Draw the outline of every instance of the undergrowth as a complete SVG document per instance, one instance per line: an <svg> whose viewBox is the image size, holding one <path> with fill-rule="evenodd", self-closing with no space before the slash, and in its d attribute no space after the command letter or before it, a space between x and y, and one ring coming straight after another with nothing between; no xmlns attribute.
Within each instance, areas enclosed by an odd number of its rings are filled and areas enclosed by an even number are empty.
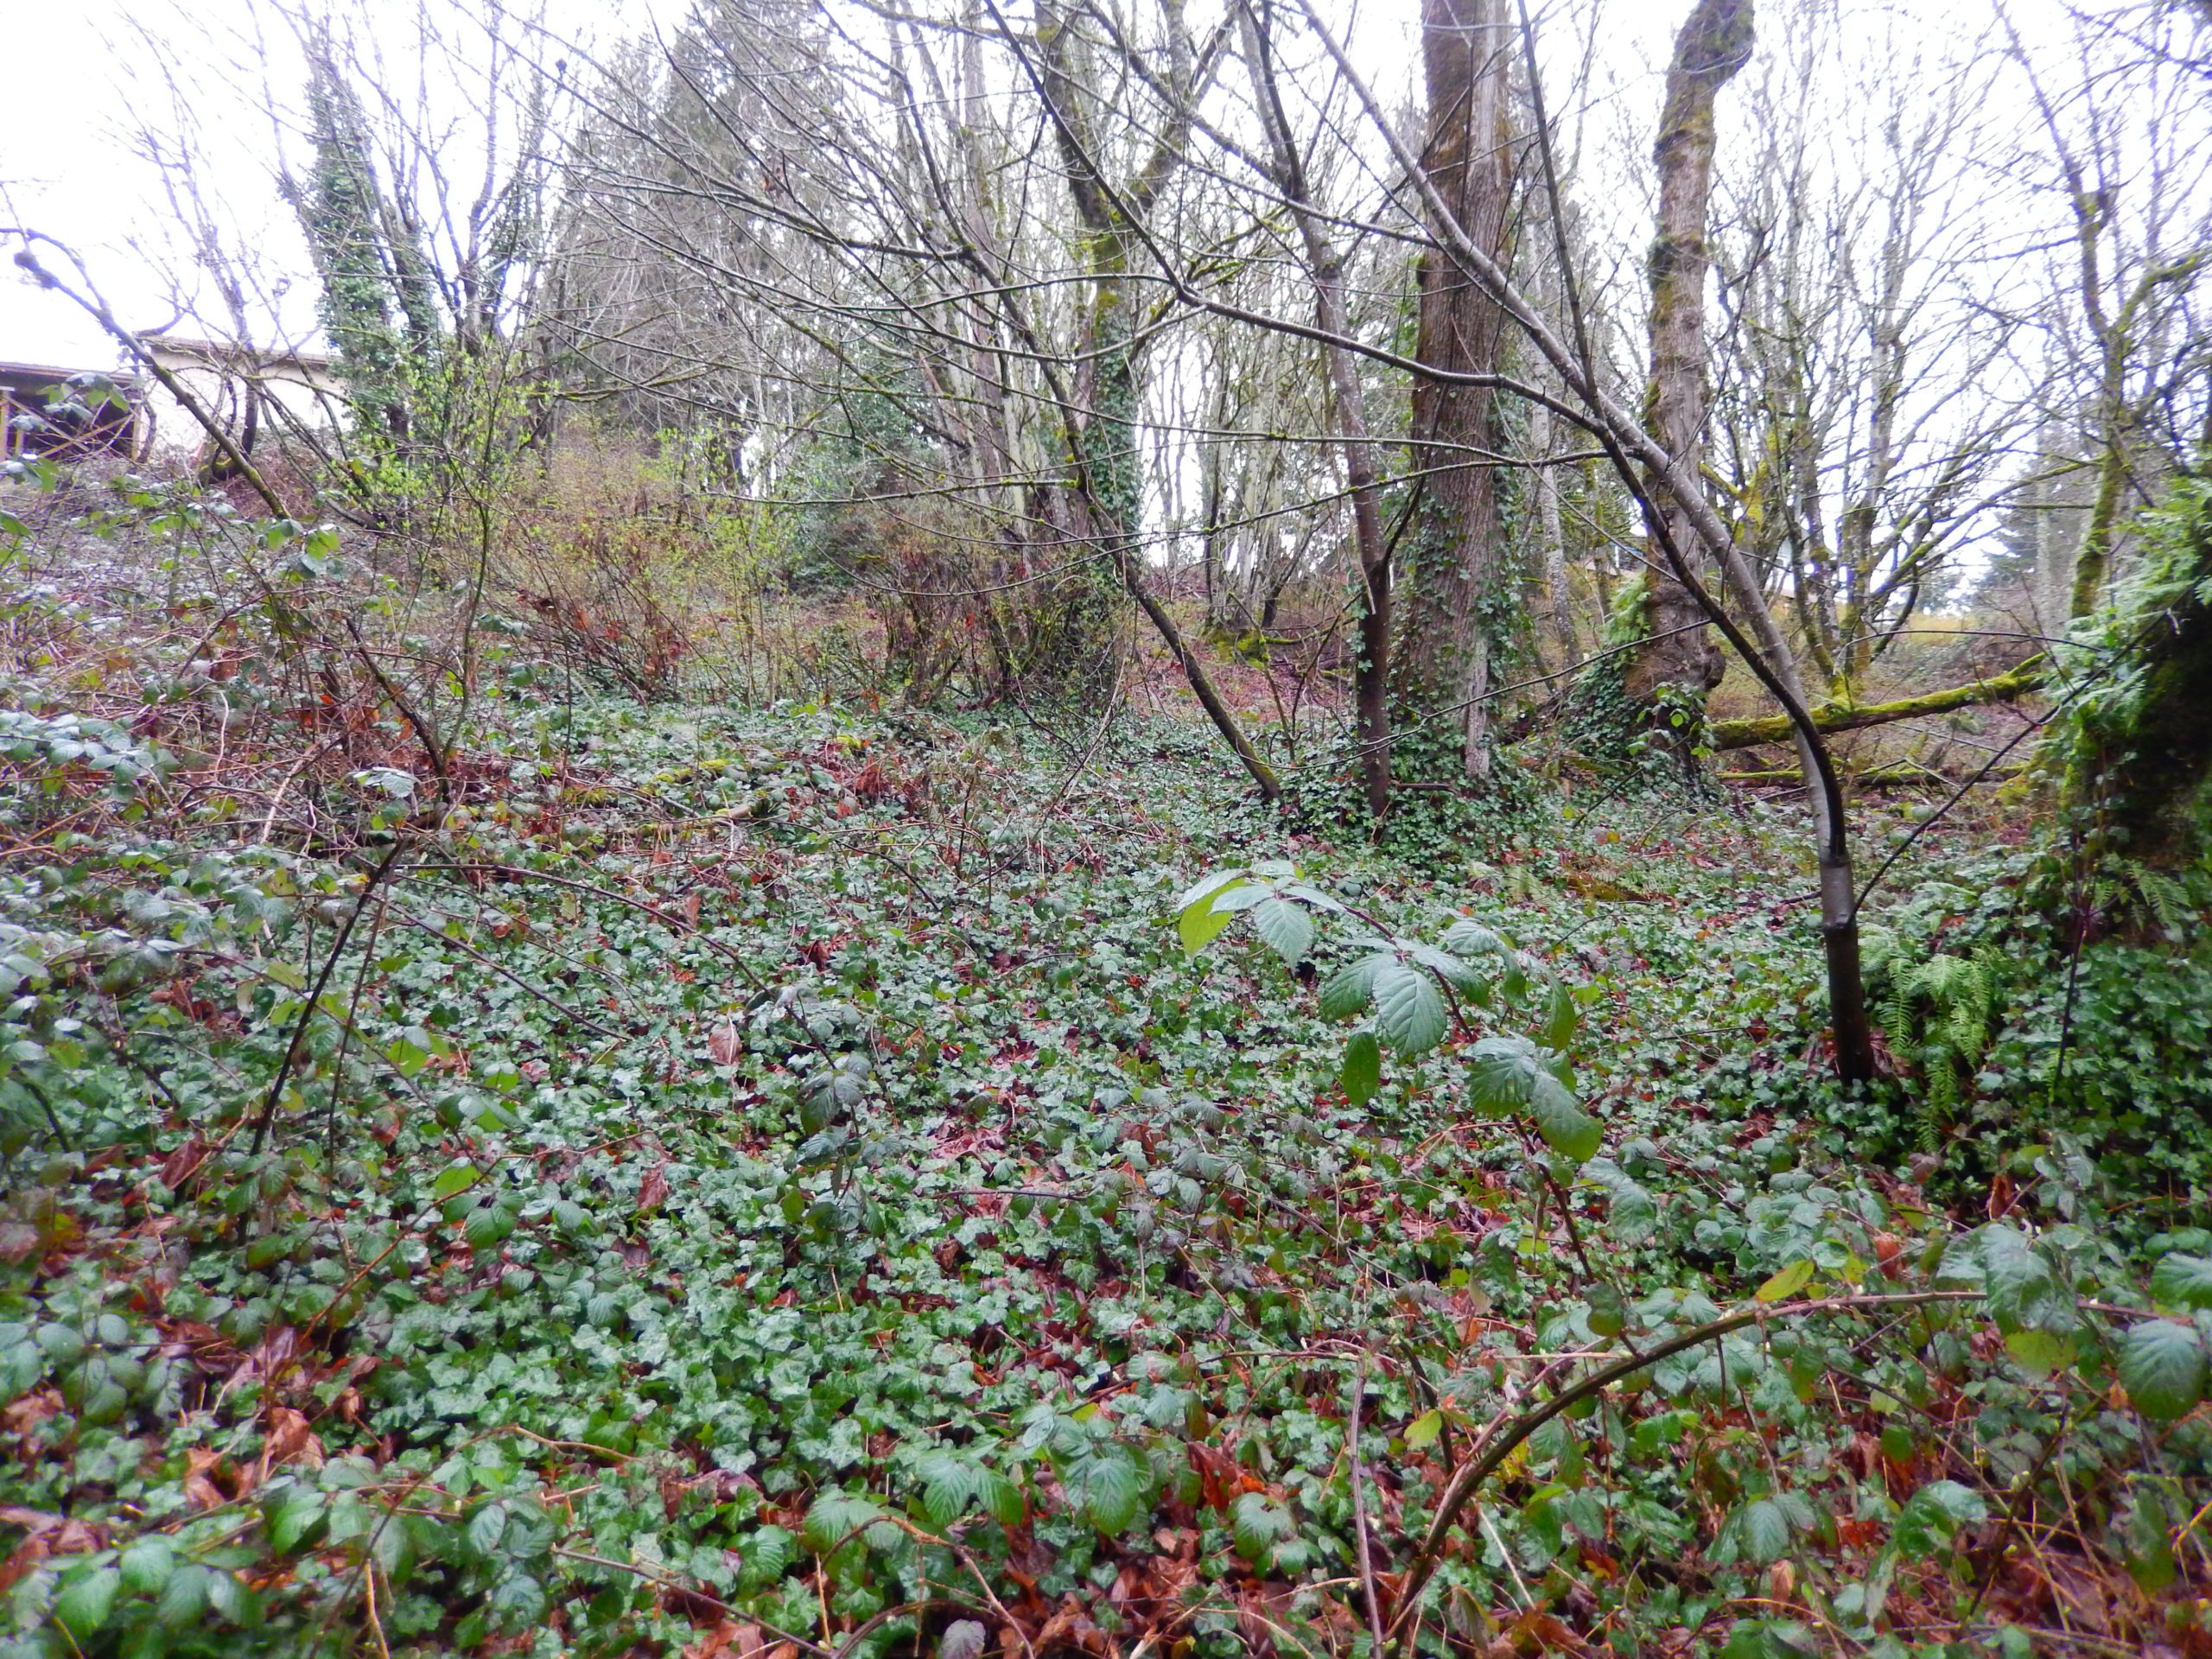
<svg viewBox="0 0 2212 1659"><path fill-rule="evenodd" d="M2201 955L2188 941L2093 939L2066 977L2014 949L2037 855L1966 848L1887 912L1897 1078L1855 1098L1822 1079L1815 938L1786 813L1527 786L1510 823L1440 823L1405 851L1262 813L1185 725L1122 722L1080 760L1011 728L843 706L683 707L545 691L519 636L491 636L464 724L436 755L367 671L326 680L232 620L217 591L138 604L111 594L23 598L5 744L0 1261L0 1607L12 1654L1157 1654L1568 1651L1692 1655L2207 1650L2212 1445L2203 1394L2212 1246L2185 1135L2156 1185L2107 1150L2202 1077L2144 1068L2205 1050ZM363 601L310 569L275 591L300 626ZM145 670L138 704L83 672L88 639ZM2047 1117L2001 1121L2043 1086Z"/></svg>

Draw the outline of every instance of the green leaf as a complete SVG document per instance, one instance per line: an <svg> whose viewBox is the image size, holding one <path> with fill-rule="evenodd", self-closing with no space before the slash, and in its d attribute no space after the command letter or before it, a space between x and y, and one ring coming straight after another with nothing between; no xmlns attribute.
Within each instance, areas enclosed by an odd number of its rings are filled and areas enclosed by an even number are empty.
<svg viewBox="0 0 2212 1659"><path fill-rule="evenodd" d="M1792 1531L1789 1510L1776 1498L1764 1497L1745 1503L1734 1516L1736 1536L1741 1555L1755 1565L1765 1566L1780 1559L1788 1552Z"/></svg>
<svg viewBox="0 0 2212 1659"><path fill-rule="evenodd" d="M194 1563L188 1563L176 1569L160 1594L155 1616L164 1628L179 1631L200 1622L208 1605L210 1583L214 1575L210 1569Z"/></svg>
<svg viewBox="0 0 2212 1659"><path fill-rule="evenodd" d="M787 1529L772 1524L760 1528L751 1535L742 1553L741 1582L751 1588L772 1583L781 1579L798 1556L798 1541Z"/></svg>
<svg viewBox="0 0 2212 1659"><path fill-rule="evenodd" d="M1422 1414L1408 1425L1402 1436L1403 1442L1409 1450L1420 1450L1434 1444L1440 1437L1443 1421L1441 1409L1433 1408Z"/></svg>
<svg viewBox="0 0 2212 1659"><path fill-rule="evenodd" d="M449 1166L438 1175L433 1184L431 1193L432 1202L442 1202L467 1190L476 1184L482 1177L482 1173L474 1165L465 1162L457 1162Z"/></svg>
<svg viewBox="0 0 2212 1659"><path fill-rule="evenodd" d="M1377 952L1339 969L1321 985L1319 997L1320 1012L1325 1019L1351 1019L1365 1010L1370 1002L1375 978L1381 967L1395 962L1394 956Z"/></svg>
<svg viewBox="0 0 2212 1659"><path fill-rule="evenodd" d="M818 1554L842 1554L849 1538L881 1519L882 1510L870 1500L852 1493L834 1490L823 1492L810 1508L804 1527L804 1542Z"/></svg>
<svg viewBox="0 0 2212 1659"><path fill-rule="evenodd" d="M1541 1058L1534 1044L1523 1036L1487 1036L1473 1045L1469 1071L1470 1102L1479 1109L1499 1112L1520 1111L1528 1106L1532 1079L1541 1068Z"/></svg>
<svg viewBox="0 0 2212 1659"><path fill-rule="evenodd" d="M1611 1282L1602 1281L1590 1285L1586 1297L1588 1306L1587 1322L1592 1332L1599 1336L1609 1338L1618 1335L1627 1325L1627 1311L1625 1302L1618 1287Z"/></svg>
<svg viewBox="0 0 2212 1659"><path fill-rule="evenodd" d="M83 1643L104 1626L112 1611L121 1587L121 1573L117 1566L99 1567L78 1578L63 1590L54 1604L53 1616L75 1642Z"/></svg>
<svg viewBox="0 0 2212 1659"><path fill-rule="evenodd" d="M1198 896L1187 899L1180 907L1178 922L1179 936L1186 954L1195 956L1233 921L1236 911L1245 906L1236 901L1240 893L1256 891L1243 886L1242 873L1233 872L1217 880L1211 879L1192 890ZM1218 907L1224 899L1230 901L1226 907Z"/></svg>
<svg viewBox="0 0 2212 1659"><path fill-rule="evenodd" d="M464 1224L463 1231L466 1241L475 1249L486 1249L495 1247L513 1232L516 1224L514 1213L500 1205L481 1205L472 1210Z"/></svg>
<svg viewBox="0 0 2212 1659"><path fill-rule="evenodd" d="M2207 1358L2202 1341L2193 1328L2173 1319L2146 1319L2133 1326L2120 1341L2117 1364L2119 1376L2133 1403L2146 1416L2160 1421L2172 1421L2188 1414L2203 1396L2207 1374Z"/></svg>
<svg viewBox="0 0 2212 1659"><path fill-rule="evenodd" d="M1611 1159L1591 1159L1583 1173L1606 1188L1610 1197L1606 1224L1607 1234L1617 1243L1631 1245L1645 1242L1656 1230L1658 1212L1656 1205L1649 1192Z"/></svg>
<svg viewBox="0 0 2212 1659"><path fill-rule="evenodd" d="M1252 907L1253 925L1263 941L1281 956L1287 966L1294 967L1308 955L1314 938L1314 926L1301 907L1270 894Z"/></svg>
<svg viewBox="0 0 2212 1659"><path fill-rule="evenodd" d="M466 1527L466 1535L470 1547L480 1556L489 1557L496 1553L505 1535L508 1519L507 1509L504 1503L496 1500L484 1503L468 1518Z"/></svg>
<svg viewBox="0 0 2212 1659"><path fill-rule="evenodd" d="M1211 899L1216 893L1243 880L1245 873L1240 869L1208 873L1171 900L1170 908L1179 915Z"/></svg>
<svg viewBox="0 0 2212 1659"><path fill-rule="evenodd" d="M1544 1023L1539 1035L1543 1046L1563 1053L1571 1045L1580 1023L1580 1012L1571 992L1562 981L1553 979Z"/></svg>
<svg viewBox="0 0 2212 1659"><path fill-rule="evenodd" d="M1020 1523L1024 1514L1024 1503L1020 1490L1014 1482L995 1470L983 1467L978 1469L978 1491L983 1510L1003 1525L1012 1527Z"/></svg>
<svg viewBox="0 0 2212 1659"><path fill-rule="evenodd" d="M1594 1156L1602 1143L1603 1126L1595 1117L1582 1110L1573 1093L1547 1069L1537 1069L1529 1077L1527 1108L1541 1135L1554 1152L1579 1164Z"/></svg>
<svg viewBox="0 0 2212 1659"><path fill-rule="evenodd" d="M550 1605L543 1587L534 1576L516 1572L501 1580L493 1593L490 1604L499 1628L512 1633L542 1621Z"/></svg>
<svg viewBox="0 0 2212 1659"><path fill-rule="evenodd" d="M1796 1295L1811 1281L1816 1269L1815 1264L1811 1259L1802 1259L1785 1267L1762 1284L1755 1294L1755 1300L1762 1303L1773 1303L1785 1300Z"/></svg>
<svg viewBox="0 0 2212 1659"><path fill-rule="evenodd" d="M123 1589L135 1594L158 1596L165 1590L175 1568L175 1554L168 1538L154 1534L137 1539L123 1551L119 1564Z"/></svg>
<svg viewBox="0 0 2212 1659"><path fill-rule="evenodd" d="M1441 943L1446 950L1462 956L1486 955L1494 956L1511 961L1515 950L1509 938L1484 925L1470 918L1461 918L1452 925L1442 937Z"/></svg>
<svg viewBox="0 0 2212 1659"><path fill-rule="evenodd" d="M287 1488L270 1512L268 1523L270 1546L278 1554L291 1554L308 1537L324 1516L325 1502L321 1493L297 1486Z"/></svg>
<svg viewBox="0 0 2212 1659"><path fill-rule="evenodd" d="M2065 1333L2078 1328L2080 1322L2074 1298L2048 1262L2036 1251L2028 1237L2016 1229L1992 1223L1976 1234L1976 1253L1982 1268L1983 1286L1993 1319L2005 1333L2027 1328Z"/></svg>
<svg viewBox="0 0 2212 1659"><path fill-rule="evenodd" d="M1926 1559L1946 1548L1959 1527L1986 1519L1987 1508L1979 1494L1955 1481L1937 1480L1918 1489L1899 1511L1895 1535L1897 1548L1910 1559Z"/></svg>
<svg viewBox="0 0 2212 1659"><path fill-rule="evenodd" d="M1233 1504L1231 1530L1236 1553L1257 1567L1270 1561L1276 1548L1295 1535L1295 1523L1289 1514L1257 1491L1241 1493Z"/></svg>
<svg viewBox="0 0 2212 1659"><path fill-rule="evenodd" d="M1382 1034L1401 1055L1412 1058L1435 1046L1446 1032L1445 1004L1432 976L1424 970L1394 960L1377 969L1372 983L1377 1024Z"/></svg>
<svg viewBox="0 0 2212 1659"><path fill-rule="evenodd" d="M916 1474L920 1482L923 1513L940 1532L952 1526L983 1494L986 1471L970 1461L947 1452L937 1451L925 1455L916 1464Z"/></svg>
<svg viewBox="0 0 2212 1659"><path fill-rule="evenodd" d="M1637 1457L1649 1457L1681 1441L1691 1428L1702 1421L1698 1413L1685 1409L1675 1409L1656 1414L1637 1423L1630 1435L1630 1452Z"/></svg>
<svg viewBox="0 0 2212 1659"><path fill-rule="evenodd" d="M2158 1260L2152 1277L2152 1295L2161 1306L2190 1310L2212 1309L2212 1259L2171 1254Z"/></svg>
<svg viewBox="0 0 2212 1659"><path fill-rule="evenodd" d="M1351 1103L1364 1108L1378 1092L1381 1078L1381 1057L1379 1046L1372 1031L1356 1032L1346 1046L1340 1072L1340 1080Z"/></svg>
<svg viewBox="0 0 2212 1659"><path fill-rule="evenodd" d="M1071 1496L1098 1530L1109 1535L1120 1534L1136 1520L1144 1505L1146 1483L1131 1454L1125 1447L1112 1446L1069 1461L1058 1472Z"/></svg>
<svg viewBox="0 0 2212 1659"><path fill-rule="evenodd" d="M2074 1356L2073 1338L2064 1334L2037 1330L2020 1330L2005 1335L2005 1345L2011 1357L2032 1376L2039 1380L2050 1376L2069 1363Z"/></svg>

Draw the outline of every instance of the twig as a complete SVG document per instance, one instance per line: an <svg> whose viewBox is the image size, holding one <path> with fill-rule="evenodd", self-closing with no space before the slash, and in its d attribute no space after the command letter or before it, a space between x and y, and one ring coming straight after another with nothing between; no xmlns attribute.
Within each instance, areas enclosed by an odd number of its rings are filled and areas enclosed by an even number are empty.
<svg viewBox="0 0 2212 1659"><path fill-rule="evenodd" d="M1915 1293L1840 1296L1782 1306L1753 1306L1712 1321L1592 1371L1512 1421L1477 1460L1462 1467L1440 1496L1424 1541L1407 1571L1391 1634L1401 1637L1402 1653L1411 1654L1413 1622L1421 1592L1438 1567L1449 1529L1484 1481L1532 1434L1551 1420L1619 1381L1671 1356L1715 1340L1731 1332L1774 1318L1980 1300L1979 1290L1939 1290Z"/></svg>
<svg viewBox="0 0 2212 1659"><path fill-rule="evenodd" d="M399 857L404 844L396 841L371 874L331 948L312 989L303 1005L257 1120L251 1143L251 1154L260 1155L285 1085L298 1058L306 1032L352 932L367 903Z"/></svg>
<svg viewBox="0 0 2212 1659"><path fill-rule="evenodd" d="M1371 1650L1379 1659L1386 1645L1385 1629L1373 1563L1363 1493L1363 1469L1359 1449L1360 1416L1367 1371L1363 1359L1358 1369L1352 1390L1347 1428L1347 1450L1358 1569L1374 1645Z"/></svg>
<svg viewBox="0 0 2212 1659"><path fill-rule="evenodd" d="M461 950L568 1020L571 1020L609 1040L620 1040L622 1033L574 1010L499 963L477 948L454 938L419 918L403 914L398 920Z"/></svg>

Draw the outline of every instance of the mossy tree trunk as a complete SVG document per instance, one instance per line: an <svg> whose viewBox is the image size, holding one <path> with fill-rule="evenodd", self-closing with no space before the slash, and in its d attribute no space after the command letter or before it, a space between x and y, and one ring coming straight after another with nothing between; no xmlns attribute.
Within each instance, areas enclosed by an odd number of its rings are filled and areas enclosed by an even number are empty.
<svg viewBox="0 0 2212 1659"><path fill-rule="evenodd" d="M1089 287L1076 341L1074 384L1058 399L1072 476L1065 512L1054 514L1094 556L1081 559L1067 593L1062 651L1079 673L1085 658L1110 652L1120 593L1133 598L1174 656L1202 707L1267 800L1280 795L1280 780L1258 753L1200 661L1147 582L1141 543L1143 479L1137 422L1141 393L1132 264L1145 250L1144 221L1185 159L1193 110L1214 73L1226 33L1218 31L1204 51L1192 50L1179 4L1168 6L1170 110L1144 162L1128 177L1110 180L1103 170L1104 146L1088 47L1070 16L1049 3L1039 6L1035 37L1040 85L1081 225Z"/></svg>
<svg viewBox="0 0 2212 1659"><path fill-rule="evenodd" d="M2112 692L2082 697L2067 780L2069 796L2096 811L2122 854L2154 868L2172 869L2188 865L2205 852L2207 783L2212 777L2212 483L2184 482L2166 510L2149 517L2153 543L2147 568L2118 607L2107 636L2113 648L2101 665L2113 679Z"/></svg>
<svg viewBox="0 0 2212 1659"><path fill-rule="evenodd" d="M1710 258L1707 223L1716 142L1714 123L1717 93L1750 59L1753 22L1751 0L1700 0L1676 37L1654 153L1660 184L1657 231L1649 257L1649 370L1644 426L1673 458L1694 476L1700 467L1709 400L1704 309ZM1722 656L1707 635L1703 612L1681 582L1655 559L1648 612L1649 634L1629 664L1624 683L1631 698L1647 703L1671 686L1701 699L1722 677ZM1662 533L1685 550L1700 544L1689 515L1655 476L1646 481L1645 496L1667 523L1650 529L1655 543Z"/></svg>

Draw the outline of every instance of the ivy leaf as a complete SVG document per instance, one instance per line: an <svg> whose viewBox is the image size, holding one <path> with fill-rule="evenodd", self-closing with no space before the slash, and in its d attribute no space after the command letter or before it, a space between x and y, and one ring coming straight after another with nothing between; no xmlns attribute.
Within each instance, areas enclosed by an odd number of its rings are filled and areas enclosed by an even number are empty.
<svg viewBox="0 0 2212 1659"><path fill-rule="evenodd" d="M1269 894L1252 907L1253 925L1263 941L1281 956L1287 966L1294 968L1309 953L1314 937L1314 926L1301 907Z"/></svg>
<svg viewBox="0 0 2212 1659"><path fill-rule="evenodd" d="M2152 1294L2161 1306L2191 1310L2212 1308L2212 1259L2171 1254L2158 1260L2152 1277Z"/></svg>
<svg viewBox="0 0 2212 1659"><path fill-rule="evenodd" d="M1377 1022L1382 1034L1402 1056L1411 1058L1427 1052L1440 1042L1446 1027L1445 1006L1432 976L1423 970L1394 960L1376 972L1373 988Z"/></svg>
<svg viewBox="0 0 2212 1659"><path fill-rule="evenodd" d="M2194 1328L2176 1320L2146 1319L2132 1327L2120 1341L2117 1364L2120 1378L2132 1402L2145 1415L2158 1421L2172 1421L2188 1414L2204 1395L2208 1363L2202 1343Z"/></svg>
<svg viewBox="0 0 2212 1659"><path fill-rule="evenodd" d="M1373 1032L1363 1031L1355 1033L1346 1046L1340 1072L1340 1081L1351 1103L1363 1108L1374 1098L1379 1089L1381 1076L1381 1058L1379 1045Z"/></svg>
<svg viewBox="0 0 2212 1659"><path fill-rule="evenodd" d="M1895 1535L1898 1548L1910 1559L1925 1559L1945 1548L1960 1526L1986 1520L1987 1509L1980 1497L1970 1489L1955 1481L1937 1480L1916 1491L1899 1512Z"/></svg>
<svg viewBox="0 0 2212 1659"><path fill-rule="evenodd" d="M1380 968L1395 961L1389 954L1378 953L1358 960L1333 974L1323 984L1319 992L1319 1010L1326 1019L1352 1018L1366 1009L1371 999L1375 979Z"/></svg>

